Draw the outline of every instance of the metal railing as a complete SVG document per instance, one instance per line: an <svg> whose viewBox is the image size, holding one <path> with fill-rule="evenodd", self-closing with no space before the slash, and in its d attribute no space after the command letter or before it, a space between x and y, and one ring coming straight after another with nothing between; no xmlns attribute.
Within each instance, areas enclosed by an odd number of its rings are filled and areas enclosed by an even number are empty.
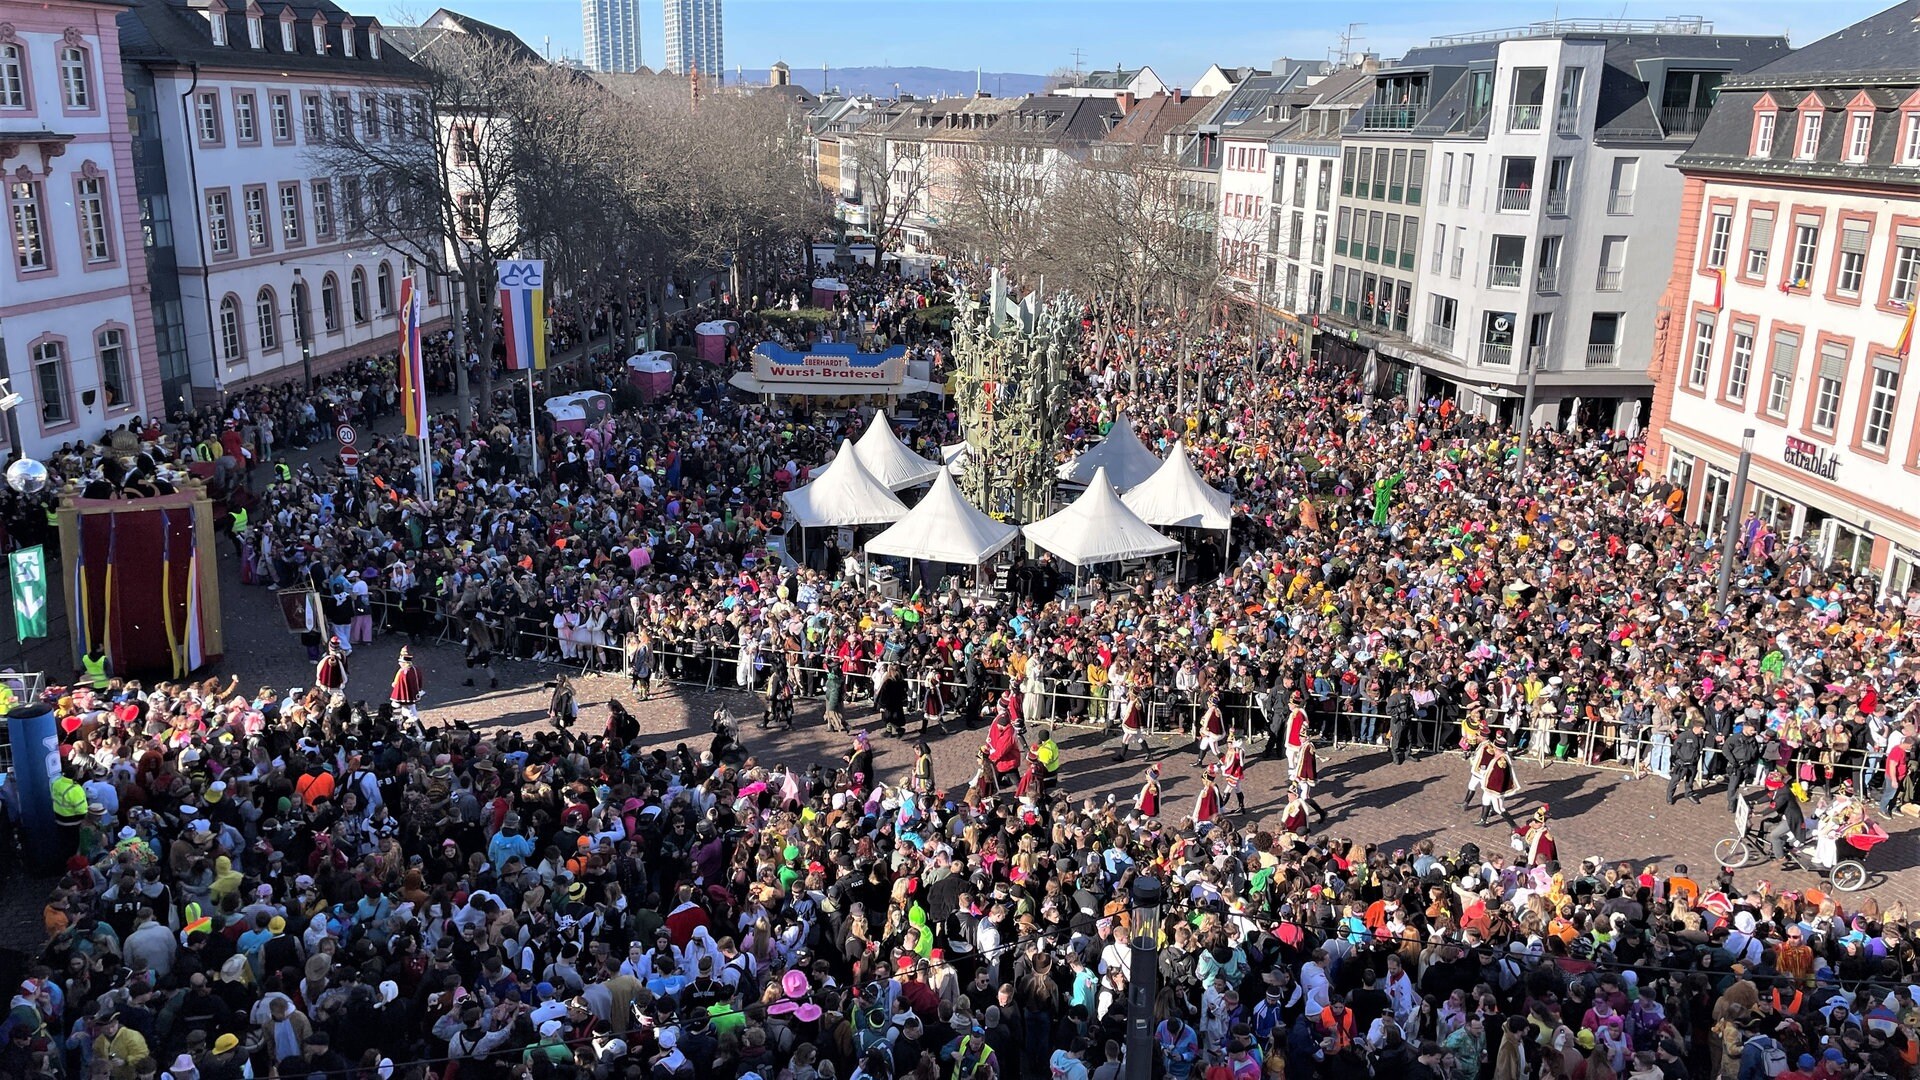
<svg viewBox="0 0 1920 1080"><path fill-rule="evenodd" d="M1558 270L1557 266L1548 265L1539 267L1536 273L1536 291L1543 293L1557 293L1558 280Z"/></svg>
<svg viewBox="0 0 1920 1080"><path fill-rule="evenodd" d="M1437 190L1437 202L1442 205L1447 204L1451 194L1451 188L1452 186L1450 181L1443 181L1439 186Z"/></svg>
<svg viewBox="0 0 1920 1080"><path fill-rule="evenodd" d="M1549 190L1546 194L1543 205L1544 211L1550 215L1563 215L1567 213L1569 200L1567 190Z"/></svg>
<svg viewBox="0 0 1920 1080"><path fill-rule="evenodd" d="M1579 125L1579 109L1563 107L1557 111L1556 127L1559 133L1572 133L1578 131Z"/></svg>
<svg viewBox="0 0 1920 1080"><path fill-rule="evenodd" d="M1515 103L1510 106L1508 114L1508 132L1539 131L1541 124L1543 106L1539 104L1523 104Z"/></svg>
<svg viewBox="0 0 1920 1080"><path fill-rule="evenodd" d="M1414 127L1420 111L1425 108L1424 102L1395 105L1369 105L1362 109L1362 127L1366 130L1410 130Z"/></svg>
<svg viewBox="0 0 1920 1080"><path fill-rule="evenodd" d="M1457 249L1452 259L1450 272L1452 277L1456 279L1460 278L1463 272L1464 258L1464 251Z"/></svg>
<svg viewBox="0 0 1920 1080"><path fill-rule="evenodd" d="M1524 270L1520 264L1493 264L1488 268L1488 285L1494 287L1517 288L1521 286Z"/></svg>
<svg viewBox="0 0 1920 1080"><path fill-rule="evenodd" d="M1455 338L1455 327L1434 323L1429 323L1426 329L1428 343L1436 346L1451 353Z"/></svg>
<svg viewBox="0 0 1920 1080"><path fill-rule="evenodd" d="M1510 366L1512 362L1512 344L1502 344L1482 341L1481 345L1480 358L1483 364L1502 366Z"/></svg>
<svg viewBox="0 0 1920 1080"><path fill-rule="evenodd" d="M1634 200L1634 193L1615 191L1610 193L1608 203L1608 214L1613 215L1628 215L1633 212Z"/></svg>
<svg viewBox="0 0 1920 1080"><path fill-rule="evenodd" d="M1660 119L1662 127L1669 135L1680 134L1696 134L1701 130L1711 108L1699 107L1671 107L1660 109Z"/></svg>
<svg viewBox="0 0 1920 1080"><path fill-rule="evenodd" d="M1504 211L1528 211L1531 206L1531 189L1527 187L1503 188L1499 190L1499 210Z"/></svg>
<svg viewBox="0 0 1920 1080"><path fill-rule="evenodd" d="M1617 343L1589 343L1586 349L1586 366L1590 368L1597 367L1611 367L1618 365L1619 353L1619 347Z"/></svg>
<svg viewBox="0 0 1920 1080"><path fill-rule="evenodd" d="M1618 291L1621 287L1623 276L1623 271L1619 269L1602 268L1598 273L1596 281L1596 290L1606 292Z"/></svg>

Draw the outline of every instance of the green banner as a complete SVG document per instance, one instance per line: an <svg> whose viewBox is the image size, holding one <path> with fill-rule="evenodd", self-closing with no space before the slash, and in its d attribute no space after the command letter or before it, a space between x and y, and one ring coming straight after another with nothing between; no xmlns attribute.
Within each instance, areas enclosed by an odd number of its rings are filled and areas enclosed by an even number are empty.
<svg viewBox="0 0 1920 1080"><path fill-rule="evenodd" d="M46 637L48 632L48 598L44 546L37 545L11 553L9 560L13 605L18 640Z"/></svg>

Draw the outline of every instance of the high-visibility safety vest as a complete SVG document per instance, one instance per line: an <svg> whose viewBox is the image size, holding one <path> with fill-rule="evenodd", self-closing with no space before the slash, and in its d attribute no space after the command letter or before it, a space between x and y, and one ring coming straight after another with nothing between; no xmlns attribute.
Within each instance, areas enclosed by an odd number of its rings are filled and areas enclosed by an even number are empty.
<svg viewBox="0 0 1920 1080"><path fill-rule="evenodd" d="M237 534L245 532L249 524L249 515L245 507L232 512L232 531Z"/></svg>
<svg viewBox="0 0 1920 1080"><path fill-rule="evenodd" d="M82 656L82 665L89 684L96 690L104 690L109 687L110 681L107 671L108 658L104 656L96 656L92 654Z"/></svg>
<svg viewBox="0 0 1920 1080"><path fill-rule="evenodd" d="M87 816L89 800L83 785L70 777L62 776L53 781L52 788L53 806L57 817L65 824L76 824Z"/></svg>
<svg viewBox="0 0 1920 1080"><path fill-rule="evenodd" d="M1336 1022L1330 1006L1320 1011L1319 1021L1333 1039L1337 1050L1353 1043L1354 1015L1351 1009L1346 1010Z"/></svg>
<svg viewBox="0 0 1920 1080"><path fill-rule="evenodd" d="M286 462L280 462L275 465L277 478L283 481L290 480L292 476L292 471Z"/></svg>

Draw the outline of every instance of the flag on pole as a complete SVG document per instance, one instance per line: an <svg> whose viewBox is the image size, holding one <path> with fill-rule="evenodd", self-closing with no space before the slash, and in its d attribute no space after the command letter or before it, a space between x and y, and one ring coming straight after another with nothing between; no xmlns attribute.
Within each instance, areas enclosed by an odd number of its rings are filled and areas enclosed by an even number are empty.
<svg viewBox="0 0 1920 1080"><path fill-rule="evenodd" d="M413 276L401 278L399 294L399 354L398 375L400 398L405 425L405 435L423 439L427 429L427 408L420 320L420 305Z"/></svg>
<svg viewBox="0 0 1920 1080"><path fill-rule="evenodd" d="M1916 297L1915 301L1911 302L1907 305L1907 315L1895 347L1895 351L1898 357L1903 360L1909 358L1913 344L1916 311L1920 311L1920 297Z"/></svg>
<svg viewBox="0 0 1920 1080"><path fill-rule="evenodd" d="M9 564L16 629L16 639L23 642L31 638L46 637L48 632L48 595L44 546L36 545L9 554Z"/></svg>
<svg viewBox="0 0 1920 1080"><path fill-rule="evenodd" d="M547 366L547 340L544 295L544 260L502 260L497 263L506 365L509 370L544 370Z"/></svg>

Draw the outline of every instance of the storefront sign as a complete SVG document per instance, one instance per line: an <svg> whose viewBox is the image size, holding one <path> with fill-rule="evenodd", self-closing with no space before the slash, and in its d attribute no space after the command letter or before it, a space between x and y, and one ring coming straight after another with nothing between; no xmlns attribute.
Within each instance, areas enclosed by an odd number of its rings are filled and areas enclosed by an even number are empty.
<svg viewBox="0 0 1920 1080"><path fill-rule="evenodd" d="M1814 443L1788 436L1783 457L1784 462L1809 473L1831 481L1836 479L1839 460L1830 450Z"/></svg>
<svg viewBox="0 0 1920 1080"><path fill-rule="evenodd" d="M905 376L905 347L897 347L878 354L860 353L851 345L817 343L802 354L770 343L763 343L754 349L754 377L764 383L794 382L861 384L900 384Z"/></svg>

